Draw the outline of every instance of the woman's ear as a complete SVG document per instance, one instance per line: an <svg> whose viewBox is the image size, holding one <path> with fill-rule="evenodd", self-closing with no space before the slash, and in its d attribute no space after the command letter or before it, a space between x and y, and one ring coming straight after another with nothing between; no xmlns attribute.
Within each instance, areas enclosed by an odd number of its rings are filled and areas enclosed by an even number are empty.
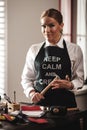
<svg viewBox="0 0 87 130"><path fill-rule="evenodd" d="M63 34L63 29L64 23L61 23L60 26L60 33Z"/></svg>
<svg viewBox="0 0 87 130"><path fill-rule="evenodd" d="M64 24L65 23L61 23L61 27L63 28Z"/></svg>

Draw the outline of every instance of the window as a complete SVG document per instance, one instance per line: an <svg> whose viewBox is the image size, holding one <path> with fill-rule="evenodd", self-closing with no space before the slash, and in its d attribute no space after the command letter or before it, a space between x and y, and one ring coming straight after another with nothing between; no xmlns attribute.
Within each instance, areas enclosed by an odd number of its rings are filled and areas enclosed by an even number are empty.
<svg viewBox="0 0 87 130"><path fill-rule="evenodd" d="M61 5L60 10L62 12L63 16L64 21L63 19L64 23L63 34L64 38L68 41L71 41L71 0L64 0L66 1L62 0L58 1L60 2L60 7ZM66 16L67 16L67 17L66 18Z"/></svg>
<svg viewBox="0 0 87 130"><path fill-rule="evenodd" d="M81 47L83 53L84 67L84 79L86 79L87 77L87 55L86 57L87 53L87 0L64 0L66 1L62 0L58 0L59 2L59 8L62 13L63 13L64 19L64 27L63 34L66 39L67 40L77 44Z"/></svg>
<svg viewBox="0 0 87 130"><path fill-rule="evenodd" d="M77 43L81 48L83 52L84 60L84 67L85 77L84 77L86 80L87 76L87 0L77 0Z"/></svg>
<svg viewBox="0 0 87 130"><path fill-rule="evenodd" d="M6 90L7 86L6 88L7 85L5 84L7 84L6 81L7 75L6 77L7 73L7 60L6 62L7 58L7 53L6 55L7 51L7 44L6 40L7 42L6 37L6 0L0 0L0 95L3 99L3 94Z"/></svg>

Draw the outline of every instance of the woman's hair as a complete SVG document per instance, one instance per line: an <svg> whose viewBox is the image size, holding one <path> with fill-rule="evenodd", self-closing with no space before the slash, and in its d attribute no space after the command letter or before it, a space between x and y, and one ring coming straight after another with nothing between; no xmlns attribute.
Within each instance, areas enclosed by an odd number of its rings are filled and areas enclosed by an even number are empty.
<svg viewBox="0 0 87 130"><path fill-rule="evenodd" d="M63 22L63 17L61 13L61 12L56 9L52 8L49 9L45 11L41 14L41 18L45 17L45 16L53 18L60 24Z"/></svg>

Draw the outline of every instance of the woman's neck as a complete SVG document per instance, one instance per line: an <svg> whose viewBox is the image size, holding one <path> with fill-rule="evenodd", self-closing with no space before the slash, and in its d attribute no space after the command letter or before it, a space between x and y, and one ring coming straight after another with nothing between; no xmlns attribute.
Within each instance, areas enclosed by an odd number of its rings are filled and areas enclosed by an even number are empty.
<svg viewBox="0 0 87 130"><path fill-rule="evenodd" d="M60 35L58 38L57 36L57 39L52 40L54 41L48 41L53 45L55 45L60 41L61 37Z"/></svg>

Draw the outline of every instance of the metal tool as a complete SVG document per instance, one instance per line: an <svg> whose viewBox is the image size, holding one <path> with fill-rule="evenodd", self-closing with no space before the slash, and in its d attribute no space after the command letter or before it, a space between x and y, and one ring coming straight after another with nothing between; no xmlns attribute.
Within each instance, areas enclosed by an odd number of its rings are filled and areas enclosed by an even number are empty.
<svg viewBox="0 0 87 130"><path fill-rule="evenodd" d="M12 102L9 96L6 95L6 93L4 93L4 97L9 103L13 103Z"/></svg>

